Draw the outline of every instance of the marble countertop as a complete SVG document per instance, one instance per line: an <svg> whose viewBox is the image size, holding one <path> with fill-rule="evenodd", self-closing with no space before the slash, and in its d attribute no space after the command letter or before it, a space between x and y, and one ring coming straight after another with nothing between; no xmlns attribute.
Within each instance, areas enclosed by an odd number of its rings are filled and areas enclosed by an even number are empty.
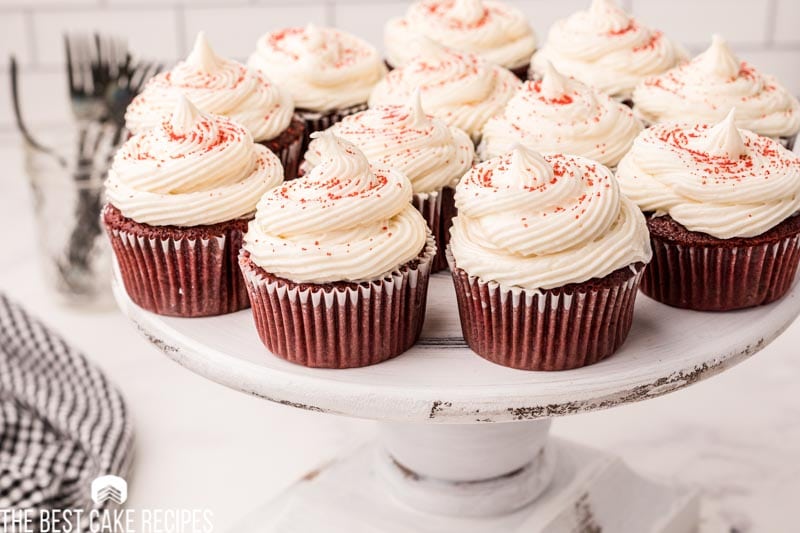
<svg viewBox="0 0 800 533"><path fill-rule="evenodd" d="M313 467L373 436L374 423L303 411L265 402L204 380L173 363L144 340L118 311L84 312L61 307L52 300L37 271L35 241L28 188L23 174L19 142L13 133L0 133L0 160L5 171L0 179L0 219L4 248L0 261L0 288L82 350L109 374L128 400L136 424L136 454L128 504L135 508L209 508L213 513L214 531L228 531L242 516L274 496ZM561 418L553 423L554 434L621 454L636 470L654 477L699 488L704 496L701 532L782 532L796 529L795 505L800 494L800 363L800 323L796 322L785 334L753 358L719 376L667 396L606 411Z"/></svg>

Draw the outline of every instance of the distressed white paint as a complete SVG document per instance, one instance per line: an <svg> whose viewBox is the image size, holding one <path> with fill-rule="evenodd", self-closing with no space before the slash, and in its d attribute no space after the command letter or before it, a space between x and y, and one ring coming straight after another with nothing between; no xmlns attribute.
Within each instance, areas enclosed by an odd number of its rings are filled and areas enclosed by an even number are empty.
<svg viewBox="0 0 800 533"><path fill-rule="evenodd" d="M389 533L436 533L447 532L470 533L592 533L596 532L631 533L689 533L695 530L698 508L697 496L692 492L639 477L616 457L555 438L552 443L557 459L552 483L536 501L514 512L477 519L466 516L446 516L440 513L421 512L389 496L392 488L381 474L382 464L364 459L381 455L371 444L311 473L279 497L249 516L234 529L237 533L262 532L295 532L324 531L328 533L374 532ZM449 502L445 497L435 495L429 505Z"/></svg>
<svg viewBox="0 0 800 533"><path fill-rule="evenodd" d="M591 367L561 372L530 372L514 370L487 362L470 351L463 343L451 280L446 272L431 278L427 316L420 343L398 358L366 368L342 370L310 369L287 362L269 353L258 339L249 310L218 317L186 319L161 317L139 309L117 286L116 295L122 309L152 341L176 361L197 373L222 384L270 400L312 410L372 419L445 423L494 422L543 418L598 409L657 396L683 387L724 370L760 350L784 330L800 312L800 294L796 285L784 299L768 306L730 313L703 313L670 308L639 295L631 335L617 354Z"/></svg>

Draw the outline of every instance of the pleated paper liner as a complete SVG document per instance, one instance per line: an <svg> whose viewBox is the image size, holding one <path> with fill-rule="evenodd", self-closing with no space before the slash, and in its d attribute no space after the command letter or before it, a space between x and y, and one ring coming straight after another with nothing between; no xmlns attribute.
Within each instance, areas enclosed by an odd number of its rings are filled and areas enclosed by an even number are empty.
<svg viewBox="0 0 800 533"><path fill-rule="evenodd" d="M463 335L470 348L485 359L501 365L523 370L551 371L572 369L593 364L613 354L624 342L631 327L636 295L644 264L640 263L619 269L604 277L555 289L529 290L516 287L510 288L472 276L458 267L448 249L448 258L453 275Z"/></svg>
<svg viewBox="0 0 800 533"><path fill-rule="evenodd" d="M450 228L452 224L452 220L457 214L454 198L455 190L449 186L431 193L415 193L412 198L412 204L422 214L433 234L437 245L437 251L432 264L432 274L448 268L445 251L450 239Z"/></svg>
<svg viewBox="0 0 800 533"><path fill-rule="evenodd" d="M314 111L302 109L297 109L295 114L304 121L305 129L305 134L302 150L303 154L307 148L311 133L325 130L345 117L368 109L368 104L364 103L341 109L323 112Z"/></svg>
<svg viewBox="0 0 800 533"><path fill-rule="evenodd" d="M280 160L284 170L284 179L289 180L297 178L303 148L303 144L305 137L305 122L299 118L294 118L285 131L275 138L261 143L273 152Z"/></svg>
<svg viewBox="0 0 800 533"><path fill-rule="evenodd" d="M182 317L214 316L237 311L249 307L249 302L243 280L238 267L238 255L247 226L247 221L242 219L206 226L188 228L148 226L124 217L116 207L107 204L103 212L103 219L116 257L124 287L133 302L144 309L163 315Z"/></svg>
<svg viewBox="0 0 800 533"><path fill-rule="evenodd" d="M418 339L425 318L427 291L431 265L435 252L433 237L429 235L428 242L418 258L400 267L383 278L370 282L359 283L341 282L322 284L297 283L268 273L252 261L248 252L242 251L239 261L250 297L256 328L263 343L270 352L288 361L309 367L328 368L352 368L376 364L396 356L410 348Z"/></svg>
<svg viewBox="0 0 800 533"><path fill-rule="evenodd" d="M770 303L783 297L792 286L800 260L800 216L795 216L757 237L724 240L689 231L668 216L648 219L654 258L645 270L641 288L645 294L658 301L675 307L706 311L724 311L747 308Z"/></svg>

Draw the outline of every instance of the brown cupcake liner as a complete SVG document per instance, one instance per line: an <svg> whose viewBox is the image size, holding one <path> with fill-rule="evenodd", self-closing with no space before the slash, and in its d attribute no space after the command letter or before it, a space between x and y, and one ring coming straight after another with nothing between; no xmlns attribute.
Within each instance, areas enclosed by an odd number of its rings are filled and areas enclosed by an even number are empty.
<svg viewBox="0 0 800 533"><path fill-rule="evenodd" d="M783 297L792 286L800 260L800 234L794 233L774 242L758 242L758 237L751 246L741 242L749 239L739 239L739 246L716 246L704 244L677 243L670 239L660 237L651 233L653 259L645 270L641 286L642 292L657 301L675 307L705 311L724 311L747 308L771 303Z"/></svg>
<svg viewBox="0 0 800 533"><path fill-rule="evenodd" d="M573 369L593 364L613 354L624 342L631 327L636 294L644 265L640 263L619 269L605 277L555 289L529 290L516 287L511 288L470 275L458 267L448 248L448 259L453 275L463 335L469 347L479 355L492 362L516 369L550 371Z"/></svg>
<svg viewBox="0 0 800 533"><path fill-rule="evenodd" d="M298 169L300 164L305 136L305 124L303 120L299 118L294 118L287 129L274 139L260 143L272 151L280 160L284 170L284 180L291 180L298 177Z"/></svg>
<svg viewBox="0 0 800 533"><path fill-rule="evenodd" d="M145 309L161 315L184 317L196 317L220 315L248 308L249 302L245 286L237 264L244 233L247 228L247 221L242 219L212 225L187 228L151 226L138 223L123 216L119 210L109 204L104 208L103 218L111 243L124 287L133 302Z"/></svg>
<svg viewBox="0 0 800 533"><path fill-rule="evenodd" d="M305 129L304 139L302 151L305 152L312 133L325 130L334 124L340 121L347 116L366 110L368 106L367 102L346 108L332 111L322 112L300 109L296 109L296 115L304 121Z"/></svg>
<svg viewBox="0 0 800 533"><path fill-rule="evenodd" d="M435 273L448 268L447 260L445 251L450 239L450 228L452 224L452 220L457 214L454 197L455 191L452 187L444 187L443 189L430 193L415 193L412 198L412 204L423 216L435 239L437 251L432 263L431 273Z"/></svg>
<svg viewBox="0 0 800 533"><path fill-rule="evenodd" d="M376 364L401 354L412 346L419 337L425 317L427 292L431 263L435 253L434 239L429 235L428 242L418 258L400 267L381 279L362 283L341 282L325 284L298 283L272 275L254 263L245 249L238 258L251 301L256 328L263 343L270 352L290 362L316 368L351 368Z"/></svg>

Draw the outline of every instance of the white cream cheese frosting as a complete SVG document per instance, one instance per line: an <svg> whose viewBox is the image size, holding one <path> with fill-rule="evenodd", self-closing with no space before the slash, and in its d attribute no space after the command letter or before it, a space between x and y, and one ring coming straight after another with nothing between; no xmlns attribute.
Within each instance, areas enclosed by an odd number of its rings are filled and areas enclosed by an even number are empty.
<svg viewBox="0 0 800 533"><path fill-rule="evenodd" d="M771 137L792 136L800 130L800 103L774 77L762 74L750 65L736 57L722 37L715 35L709 48L687 63L660 75L647 78L638 85L633 94L635 113L648 122L678 122L715 123L721 120L735 107L738 127Z"/></svg>
<svg viewBox="0 0 800 533"><path fill-rule="evenodd" d="M503 2L488 0L421 0L411 4L404 17L390 19L385 26L384 37L387 61L393 66L401 66L413 59L413 52L409 50L408 43L421 34L445 46L461 51L475 53L490 62L511 69L526 66L536 47L536 36L523 12Z"/></svg>
<svg viewBox="0 0 800 533"><path fill-rule="evenodd" d="M646 77L664 72L686 60L687 56L683 49L668 39L660 32L644 26L615 4L614 0L592 0L590 8L554 23L549 32L546 43L532 58L532 68L537 73L542 73L548 60L562 73L571 76L612 96L622 99L629 98L635 86Z"/></svg>
<svg viewBox="0 0 800 533"><path fill-rule="evenodd" d="M626 106L574 79L562 76L548 61L541 81L526 81L506 106L502 114L490 119L484 127L481 143L478 150L481 159L486 160L508 152L515 143L520 143L536 151L568 153L584 156L613 168L629 149L642 127L641 123Z"/></svg>
<svg viewBox="0 0 800 533"><path fill-rule="evenodd" d="M319 27L310 24L304 28L286 28L268 33L258 40L256 50L249 58L248 65L264 72L290 92L298 109L321 112L336 110L366 103L373 87L385 74L386 68L377 50L371 45L356 36L333 28Z"/></svg>
<svg viewBox="0 0 800 533"><path fill-rule="evenodd" d="M278 158L264 146L256 144L247 129L225 117L203 113L180 94L173 112L160 125L131 137L118 151L109 170L106 188L108 200L126 217L140 223L156 226L171 225L185 227L214 224L244 217L252 214L260 197L267 191L283 182L283 169Z"/></svg>
<svg viewBox="0 0 800 533"><path fill-rule="evenodd" d="M634 204L620 193L618 185L611 172L599 163L580 156L557 154L544 156L518 145L513 151L477 165L463 177L457 187L455 200L459 211L452 224L450 247L457 266L471 275L509 287L528 289L549 289L603 277L621 268L640 262L649 262L651 255L648 232L644 217Z"/></svg>
<svg viewBox="0 0 800 533"><path fill-rule="evenodd" d="M405 104L418 87L421 92L423 105L426 111L441 119L446 123L464 130L475 140L479 137L483 126L490 117L501 111L521 83L512 72L504 68L487 62L474 54L455 51L441 46L422 36L413 43L417 54L410 62L389 72L383 80L375 86L369 100L370 107Z"/></svg>
<svg viewBox="0 0 800 533"><path fill-rule="evenodd" d="M769 230L800 210L800 158L787 150L776 141L736 127L733 110L723 121L716 125L657 124L643 131L618 167L617 177L623 192L645 211L660 215L668 214L676 221L691 231L704 233L720 239L757 236Z"/></svg>
<svg viewBox="0 0 800 533"><path fill-rule="evenodd" d="M441 120L425 114L420 101L420 92L416 91L408 104L379 106L347 117L329 129L333 134L354 144L366 155L371 164L383 168L394 168L402 172L411 181L414 193L427 193L437 191L446 186L454 186L460 177L471 167L474 157L474 146L468 135L461 130L447 125ZM323 154L321 146L327 142L324 138L312 140L305 155L305 160L311 169L322 161Z"/></svg>
<svg viewBox="0 0 800 533"><path fill-rule="evenodd" d="M255 141L267 141L276 137L286 129L292 120L294 105L289 93L275 85L261 73L237 62L220 57L213 51L204 34L200 32L188 57L169 71L158 74L147 83L144 89L130 104L125 115L127 128L134 134L160 125L164 118L174 109L178 94L182 93L202 111L228 117L249 129Z"/></svg>
<svg viewBox="0 0 800 533"><path fill-rule="evenodd" d="M411 184L402 173L394 169L378 169L370 166L365 155L352 144L327 132L315 136L321 155L321 162L305 176L287 182L264 195L246 234L244 247L255 263L271 274L297 282L322 283L341 281L355 282L376 280L417 257L424 248L428 234L426 222L410 202L412 194Z"/></svg>

